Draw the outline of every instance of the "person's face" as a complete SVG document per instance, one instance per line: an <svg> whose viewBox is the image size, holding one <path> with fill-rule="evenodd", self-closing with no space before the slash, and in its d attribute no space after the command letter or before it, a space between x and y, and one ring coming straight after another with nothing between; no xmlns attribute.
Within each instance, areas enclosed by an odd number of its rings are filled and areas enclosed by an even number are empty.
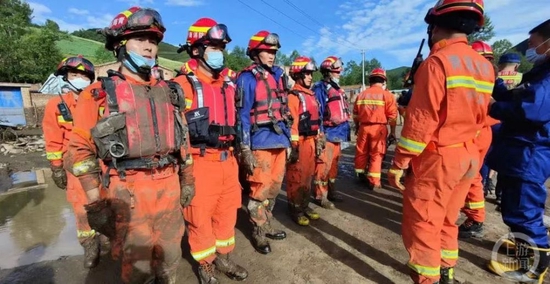
<svg viewBox="0 0 550 284"><path fill-rule="evenodd" d="M548 53L550 49L550 40L546 38L543 37L537 33L532 33L534 34L531 34L528 40L528 47L531 48L535 48L536 53L541 55L544 54Z"/></svg>
<svg viewBox="0 0 550 284"><path fill-rule="evenodd" d="M77 70L73 71L68 71L67 74L67 80L71 80L75 79L80 78L86 81L90 81L90 79L86 74L85 72Z"/></svg>
<svg viewBox="0 0 550 284"><path fill-rule="evenodd" d="M309 71L304 71L306 72L303 72L304 77L303 78L303 86L307 88L310 88L312 84L313 80L313 72Z"/></svg>
<svg viewBox="0 0 550 284"><path fill-rule="evenodd" d="M144 35L139 35L128 39L126 44L126 48L128 52L132 51L146 58L151 59L156 59L158 52L158 41L156 37L152 35L146 34L142 34Z"/></svg>
<svg viewBox="0 0 550 284"><path fill-rule="evenodd" d="M341 76L341 71L330 71L330 77L335 79L339 79Z"/></svg>
<svg viewBox="0 0 550 284"><path fill-rule="evenodd" d="M258 53L258 57L261 62L269 67L273 67L275 60L277 50L263 50Z"/></svg>

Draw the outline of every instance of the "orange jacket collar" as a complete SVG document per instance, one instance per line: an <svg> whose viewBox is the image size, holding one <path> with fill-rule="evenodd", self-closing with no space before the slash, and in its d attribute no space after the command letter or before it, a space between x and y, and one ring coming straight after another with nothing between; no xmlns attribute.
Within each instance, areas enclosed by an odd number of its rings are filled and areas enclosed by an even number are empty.
<svg viewBox="0 0 550 284"><path fill-rule="evenodd" d="M292 89L292 90L296 90L300 92L303 92L309 95L313 95L314 93L313 91L309 89L304 87L301 85L297 83L295 83Z"/></svg>
<svg viewBox="0 0 550 284"><path fill-rule="evenodd" d="M447 46L455 44L460 43L468 44L468 41L466 37L456 37L458 38L447 39L441 40L438 42L433 45L435 46L433 46L430 54L433 54Z"/></svg>
<svg viewBox="0 0 550 284"><path fill-rule="evenodd" d="M156 84L158 80L155 78L151 76L150 80L145 82L139 81L129 76L125 76L126 81L131 84L142 85L146 85L153 86ZM121 72L120 68L119 71L120 72Z"/></svg>
<svg viewBox="0 0 550 284"><path fill-rule="evenodd" d="M214 78L207 74L203 72L202 72L200 68L197 68L194 72L194 73L199 80L200 81L210 85L212 85L220 87L222 86L224 81L224 77L221 74L217 77L219 78Z"/></svg>

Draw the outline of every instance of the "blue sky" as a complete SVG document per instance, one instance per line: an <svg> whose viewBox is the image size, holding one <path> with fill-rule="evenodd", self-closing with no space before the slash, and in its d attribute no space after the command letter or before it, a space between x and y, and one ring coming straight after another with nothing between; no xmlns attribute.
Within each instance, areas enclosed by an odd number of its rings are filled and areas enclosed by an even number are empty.
<svg viewBox="0 0 550 284"><path fill-rule="evenodd" d="M200 17L209 17L227 25L233 41L227 48L231 49L235 46L245 47L250 37L256 32L263 29L278 33L281 38L282 52L289 54L294 48L302 54L313 56L318 61L330 55L340 56L346 62L350 60L361 61L361 49L365 49L367 59L375 57L388 69L410 64L422 38L426 37L426 26L423 21L427 9L435 4L436 0L279 0L275 1L261 0L105 0L83 1L35 0L27 1L34 10L34 22L43 23L47 18L57 22L62 30L72 31L84 28L106 27L115 15L133 5L155 8L160 12L167 27L165 41L171 44L177 45L185 41L186 32L190 25ZM521 42L531 28L550 17L550 7L547 0L486 0L486 11L491 18L495 27L496 36L491 42L500 39L507 38L514 44ZM424 55L428 54L427 46L424 51Z"/></svg>

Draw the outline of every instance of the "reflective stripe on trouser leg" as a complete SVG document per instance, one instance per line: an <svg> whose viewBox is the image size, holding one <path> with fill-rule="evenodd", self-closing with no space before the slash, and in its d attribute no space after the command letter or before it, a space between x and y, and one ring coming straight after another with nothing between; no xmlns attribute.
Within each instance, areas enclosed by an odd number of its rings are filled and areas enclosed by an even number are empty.
<svg viewBox="0 0 550 284"><path fill-rule="evenodd" d="M447 263L450 262L454 261L455 263L458 259L459 255L459 249L449 250L442 249L441 252L441 259L446 261Z"/></svg>
<svg viewBox="0 0 550 284"><path fill-rule="evenodd" d="M369 154L369 164L368 169L367 178L371 184L376 185L380 185L383 158L386 151L387 126L382 124L374 125L370 125L368 129L369 137L367 146Z"/></svg>

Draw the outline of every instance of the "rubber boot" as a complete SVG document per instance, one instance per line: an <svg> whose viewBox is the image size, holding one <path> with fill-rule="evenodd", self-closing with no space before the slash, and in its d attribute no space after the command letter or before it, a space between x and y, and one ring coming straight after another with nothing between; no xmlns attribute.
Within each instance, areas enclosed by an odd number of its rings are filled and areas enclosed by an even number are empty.
<svg viewBox="0 0 550 284"><path fill-rule="evenodd" d="M252 243L256 251L263 254L267 254L271 252L271 249L270 244L267 238L266 237L266 231L264 226L262 226L254 225L254 227L252 237Z"/></svg>
<svg viewBox="0 0 550 284"><path fill-rule="evenodd" d="M104 235L100 234L99 233L100 251L100 255L103 256L110 254L111 250L111 244L109 238Z"/></svg>
<svg viewBox="0 0 550 284"><path fill-rule="evenodd" d="M292 219L295 222L299 225L304 226L308 226L309 224L309 220L305 215L301 208L297 206L290 203L289 204L289 212Z"/></svg>
<svg viewBox="0 0 550 284"><path fill-rule="evenodd" d="M286 233L285 231L276 229L272 227L271 218L269 218L267 222L264 224L265 232L265 236L273 240L282 240L286 238Z"/></svg>
<svg viewBox="0 0 550 284"><path fill-rule="evenodd" d="M228 277L233 280L237 281L241 281L245 280L248 276L247 270L237 264L230 259L229 254L218 254L217 258L213 261L217 270L223 273Z"/></svg>
<svg viewBox="0 0 550 284"><path fill-rule="evenodd" d="M84 240L82 243L82 245L84 249L84 267L87 268L93 268L97 266L99 262L100 246L99 241L97 236L93 236Z"/></svg>
<svg viewBox="0 0 550 284"><path fill-rule="evenodd" d="M177 282L177 270L175 269L173 269L169 271L170 272L164 271L156 275L155 279L153 283L156 284L176 284Z"/></svg>
<svg viewBox="0 0 550 284"><path fill-rule="evenodd" d="M470 219L466 219L464 223L459 226L459 238L461 238L482 237L483 235L484 228L483 227L483 222L477 222Z"/></svg>
<svg viewBox="0 0 550 284"><path fill-rule="evenodd" d="M328 181L328 193L327 197L329 201L336 202L343 202L343 200L342 196L338 193L336 189L335 182Z"/></svg>
<svg viewBox="0 0 550 284"><path fill-rule="evenodd" d="M440 280L437 282L435 283L444 284L451 284L455 283L454 278L454 268L452 267L445 267L440 269Z"/></svg>
<svg viewBox="0 0 550 284"><path fill-rule="evenodd" d="M305 216L311 220L316 220L320 219L320 214L311 208L309 207L305 207L303 210Z"/></svg>
<svg viewBox="0 0 550 284"><path fill-rule="evenodd" d="M324 192L321 198L316 200L317 204L318 204L322 207L326 209L335 209L335 205L330 201L328 199L328 193L326 192Z"/></svg>
<svg viewBox="0 0 550 284"><path fill-rule="evenodd" d="M214 266L212 264L208 263L201 263L198 269L200 284L219 284L220 282L215 276Z"/></svg>
<svg viewBox="0 0 550 284"><path fill-rule="evenodd" d="M532 264L529 261L530 258L529 255L519 257L519 262L520 264L524 263L523 267L519 267L519 269L504 272L501 276L508 280L517 282L526 283L537 283L542 284L545 276L548 270L550 263L550 252L548 252L549 249L530 248L529 250L539 256L538 263L537 267L531 267Z"/></svg>

